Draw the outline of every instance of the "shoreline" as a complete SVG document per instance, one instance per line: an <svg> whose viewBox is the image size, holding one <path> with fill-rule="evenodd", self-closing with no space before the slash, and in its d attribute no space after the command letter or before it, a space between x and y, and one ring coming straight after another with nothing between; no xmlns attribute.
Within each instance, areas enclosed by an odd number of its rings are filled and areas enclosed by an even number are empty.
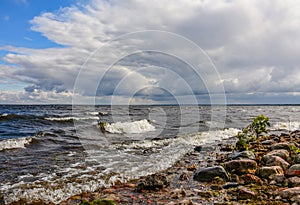
<svg viewBox="0 0 300 205"><path fill-rule="evenodd" d="M211 144L194 147L194 150L189 152L169 168L149 176L145 176L138 179L116 184L108 188L102 188L96 191L73 196L59 204L66 205L89 204L179 204L187 205L206 204L294 204L300 203L300 131L296 131L289 133L282 131L272 131L272 133L258 139L252 143L248 151L235 151L236 136L228 139L221 140L215 144ZM214 170L208 173L216 171L217 173L216 177L202 177L198 178L194 176L213 167L220 167L225 168L227 176L222 175L222 170ZM93 200L105 199L109 201L99 203L93 203ZM271 156L271 162L265 162L266 155ZM31 204L50 204L39 201ZM25 203L20 201L10 204L15 205ZM271 152L275 151L275 155L270 155ZM240 153L241 157L237 157Z"/></svg>

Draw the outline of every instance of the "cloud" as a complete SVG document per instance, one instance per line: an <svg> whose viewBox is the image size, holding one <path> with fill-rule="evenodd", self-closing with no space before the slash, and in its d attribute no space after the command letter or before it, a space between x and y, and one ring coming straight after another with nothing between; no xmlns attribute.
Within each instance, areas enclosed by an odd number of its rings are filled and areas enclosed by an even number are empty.
<svg viewBox="0 0 300 205"><path fill-rule="evenodd" d="M148 102L154 102L163 99L159 94L161 90L155 87L167 89L170 93L179 98L194 95L199 99L207 95L209 87L219 86L223 82L229 102L259 102L272 101L276 93L276 99L284 98L293 99L293 93L300 92L300 61L299 57L300 49L300 12L300 3L292 0L282 2L278 0L256 1L251 0L235 1L215 0L211 1L185 0L176 0L176 3L165 0L149 1L130 0L124 1L110 1L92 0L85 4L63 8L55 12L48 12L35 17L31 21L32 29L54 42L63 46L59 48L37 49L7 47L1 49L11 52L3 58L7 65L1 68L1 80L14 79L28 85L22 90L22 95L32 96L32 100L38 99L37 95L51 97L43 93L59 95L72 92L78 73L89 57L89 67L82 76L80 87L77 94L89 98L96 94L105 102L110 99L112 94L117 96L119 101L128 101L136 93L137 103L146 98ZM131 32L152 29L172 32L187 38L196 43L209 55L215 64L220 75L220 82L213 72L204 69L206 64L202 65L203 76L198 76L193 72L193 68L181 60L188 58L195 62L199 62L205 58L187 49L174 40L165 41L156 36L148 36L148 41L137 39L129 39L117 42L110 52L104 53L96 58L89 56L118 36ZM136 46L146 47L150 43L152 47L178 54L178 56L171 56L167 53L147 52L126 56L118 61L109 69L110 61L118 54L126 53ZM250 95L246 93L264 93L257 95ZM263 95L265 100L260 100ZM241 96L246 96L241 100Z"/></svg>

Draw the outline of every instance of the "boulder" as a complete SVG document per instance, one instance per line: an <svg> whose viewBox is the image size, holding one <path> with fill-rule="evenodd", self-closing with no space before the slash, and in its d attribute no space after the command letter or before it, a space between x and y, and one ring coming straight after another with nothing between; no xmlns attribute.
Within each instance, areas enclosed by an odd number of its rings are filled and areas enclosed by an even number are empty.
<svg viewBox="0 0 300 205"><path fill-rule="evenodd" d="M295 164L293 165L287 170L285 174L288 176L300 176L300 164Z"/></svg>
<svg viewBox="0 0 300 205"><path fill-rule="evenodd" d="M227 170L233 173L242 174L246 174L250 173L251 174L255 173L257 168L257 164L256 161L248 159L242 159L238 160L234 160L230 161L225 164L226 170Z"/></svg>
<svg viewBox="0 0 300 205"><path fill-rule="evenodd" d="M291 187L299 187L300 185L300 178L296 176L289 178L288 181L288 186Z"/></svg>
<svg viewBox="0 0 300 205"><path fill-rule="evenodd" d="M245 150L247 151L237 152L233 152L229 157L234 160L235 159L245 159L243 158L255 160L256 159L255 154L251 151Z"/></svg>
<svg viewBox="0 0 300 205"><path fill-rule="evenodd" d="M224 168L221 166L215 166L213 167L203 168L199 168L195 173L193 179L194 177L194 180L202 182L211 182L214 178L219 177L226 181L230 180L229 179L228 175Z"/></svg>
<svg viewBox="0 0 300 205"><path fill-rule="evenodd" d="M300 187L293 187L295 188L289 188L281 191L280 190L278 194L280 194L278 195L285 199L289 199L294 197L300 195Z"/></svg>
<svg viewBox="0 0 300 205"><path fill-rule="evenodd" d="M295 156L293 162L293 164L300 164L300 154L299 154Z"/></svg>
<svg viewBox="0 0 300 205"><path fill-rule="evenodd" d="M285 142L281 143L278 143L271 145L270 150L275 150L282 149L290 151L290 147L294 145L293 143Z"/></svg>
<svg viewBox="0 0 300 205"><path fill-rule="evenodd" d="M164 188L168 186L169 186L169 182L166 176L165 175L157 174L153 174L148 176L147 177L139 182L137 186L137 191L140 192L143 190L155 190Z"/></svg>
<svg viewBox="0 0 300 205"><path fill-rule="evenodd" d="M266 166L280 166L283 170L287 170L289 167L291 165L280 157L278 156L269 156L271 157L267 157L265 163Z"/></svg>
<svg viewBox="0 0 300 205"><path fill-rule="evenodd" d="M272 175L276 174L280 174L283 175L284 173L283 169L279 166L272 166L270 167L263 167L259 168L259 175L263 178L268 178Z"/></svg>
<svg viewBox="0 0 300 205"><path fill-rule="evenodd" d="M274 150L268 153L263 157L263 161L265 162L268 161L269 158L273 156L278 156L285 160L287 160L289 156L289 151L288 151L284 149L278 149Z"/></svg>

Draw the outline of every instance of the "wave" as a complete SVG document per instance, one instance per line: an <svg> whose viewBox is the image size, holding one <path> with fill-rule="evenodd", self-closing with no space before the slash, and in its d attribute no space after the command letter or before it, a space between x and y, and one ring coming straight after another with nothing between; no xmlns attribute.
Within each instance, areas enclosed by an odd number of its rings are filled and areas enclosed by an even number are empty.
<svg viewBox="0 0 300 205"><path fill-rule="evenodd" d="M99 112L95 111L93 112L86 112L85 114L89 115L100 116L98 115L103 116L108 115L108 112L104 112L100 111Z"/></svg>
<svg viewBox="0 0 300 205"><path fill-rule="evenodd" d="M0 151L11 149L25 148L25 144L26 145L30 144L33 139L34 138L28 137L24 137L20 138L10 139L0 141Z"/></svg>
<svg viewBox="0 0 300 205"><path fill-rule="evenodd" d="M99 124L101 129L107 132L115 134L124 134L122 133L132 134L143 133L156 130L154 129L156 128L147 121L149 120L144 119L142 120L131 122L125 122L107 123L101 123Z"/></svg>
<svg viewBox="0 0 300 205"><path fill-rule="evenodd" d="M89 117L49 117L45 118L45 120L54 121L67 122L71 122L75 120L77 121L84 120L99 120L99 117L95 116L91 116Z"/></svg>
<svg viewBox="0 0 300 205"><path fill-rule="evenodd" d="M176 138L172 138L160 140L145 140L138 142L134 142L130 144L122 144L126 155L119 155L121 152L115 152L117 144L109 146L113 152L108 155L110 157L101 155L103 160L97 159L98 155L93 155L85 161L89 164L87 169L82 169L86 164L80 162L62 170L58 170L54 173L50 175L42 174L38 181L32 182L21 181L16 184L7 184L1 187L4 194L6 203L12 203L21 199L25 199L29 202L36 200L42 200L48 203L58 204L72 196L86 192L91 192L104 187L108 187L119 182L123 182L163 170L168 168L184 155L196 146L214 142L220 140L229 138L237 134L240 130L232 128L228 129L208 132L201 132L193 134L179 136ZM157 152L153 152L151 156L145 155L131 155L132 151L137 150L145 151L149 148L157 149ZM105 172L99 172L99 166L104 168ZM100 161L95 164L95 158ZM22 176L26 178L31 176ZM101 153L101 150L96 150ZM57 177L62 175L64 177Z"/></svg>
<svg viewBox="0 0 300 205"><path fill-rule="evenodd" d="M274 123L270 129L273 130L282 130L293 131L300 130L300 122L294 121L290 122L280 122Z"/></svg>

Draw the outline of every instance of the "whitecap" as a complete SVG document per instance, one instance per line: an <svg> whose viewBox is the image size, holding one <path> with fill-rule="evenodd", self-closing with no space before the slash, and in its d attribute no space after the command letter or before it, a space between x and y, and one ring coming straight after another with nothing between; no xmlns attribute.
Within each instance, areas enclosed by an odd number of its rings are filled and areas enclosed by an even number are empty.
<svg viewBox="0 0 300 205"><path fill-rule="evenodd" d="M149 120L144 119L142 120L130 122L124 122L108 123L104 123L103 126L105 130L105 131L116 134L120 134L124 133L131 134L139 133L143 133L156 130L154 129L156 128L147 121Z"/></svg>
<svg viewBox="0 0 300 205"><path fill-rule="evenodd" d="M25 145L28 145L32 140L32 138L30 137L21 137L23 138L8 139L0 141L0 151L10 149L25 148Z"/></svg>

